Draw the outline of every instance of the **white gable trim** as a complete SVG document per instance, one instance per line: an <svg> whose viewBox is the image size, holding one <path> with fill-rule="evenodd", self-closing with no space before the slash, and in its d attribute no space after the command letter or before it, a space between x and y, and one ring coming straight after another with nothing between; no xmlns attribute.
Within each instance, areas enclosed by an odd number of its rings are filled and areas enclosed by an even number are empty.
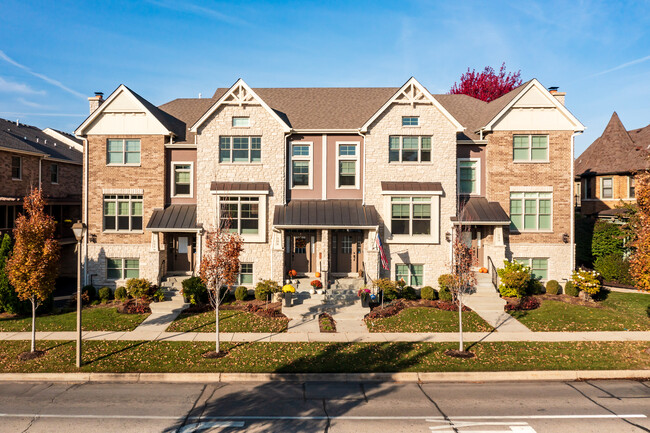
<svg viewBox="0 0 650 433"><path fill-rule="evenodd" d="M208 110L190 129L191 132L196 132L201 125L222 105L229 104L235 104L239 105L257 103L263 107L271 116L279 122L285 132L290 132L291 128L280 118L274 110L269 107L240 77L233 85L216 103L211 106ZM229 97L233 97L238 101L227 101ZM242 95L242 90L245 92Z"/></svg>
<svg viewBox="0 0 650 433"><path fill-rule="evenodd" d="M366 132L370 125L385 111L394 103L395 103L400 96L404 95L409 86L413 86L419 90L424 97L416 97L414 94L410 95L405 95L411 104L421 103L427 100L443 114L456 128L457 132L461 132L465 129L430 93L427 89L423 86L412 76L360 129L361 132Z"/></svg>
<svg viewBox="0 0 650 433"><path fill-rule="evenodd" d="M142 104L124 84L121 84L73 133L77 136L84 136L87 129L110 105L120 94L125 93L129 94L135 103L136 103L141 107L142 111L149 114L154 119L161 129L161 134L170 134L172 133Z"/></svg>
<svg viewBox="0 0 650 433"><path fill-rule="evenodd" d="M536 87L549 101L557 109L574 125L574 131L584 131L585 127L568 109L553 96L550 93L537 79L532 79L524 89L505 107L482 129L491 131L495 124L520 100L532 87Z"/></svg>

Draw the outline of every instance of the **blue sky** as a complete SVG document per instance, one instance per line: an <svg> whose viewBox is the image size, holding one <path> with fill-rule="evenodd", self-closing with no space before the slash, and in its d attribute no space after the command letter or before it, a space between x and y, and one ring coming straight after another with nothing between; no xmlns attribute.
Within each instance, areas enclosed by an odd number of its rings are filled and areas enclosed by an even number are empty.
<svg viewBox="0 0 650 433"><path fill-rule="evenodd" d="M546 86L555 85L567 93L567 106L589 129L576 140L576 156L601 134L613 111L617 111L628 130L650 124L650 1L629 2L593 1L457 1L249 2L206 2L179 0L153 0L138 2L0 0L0 116L34 125L72 131L87 116L87 97L100 90L107 95L122 82L157 105L178 97L211 96L216 87L228 87L241 76L253 87L399 86L413 75L433 93L445 93L468 67L481 69L488 64L496 68L505 60L508 70L521 70L523 79L537 78Z"/></svg>

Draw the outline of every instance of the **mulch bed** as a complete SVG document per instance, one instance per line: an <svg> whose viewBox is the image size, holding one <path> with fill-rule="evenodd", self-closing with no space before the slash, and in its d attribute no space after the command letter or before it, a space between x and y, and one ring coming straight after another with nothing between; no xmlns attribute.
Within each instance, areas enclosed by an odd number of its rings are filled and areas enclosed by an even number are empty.
<svg viewBox="0 0 650 433"><path fill-rule="evenodd" d="M150 302L141 300L136 303L136 300L132 299L123 302L117 306L117 312L123 314L140 314L151 313L151 310L149 306Z"/></svg>
<svg viewBox="0 0 650 433"><path fill-rule="evenodd" d="M321 333L336 333L336 323L332 316L328 313L323 312L319 316L319 327ZM328 323L332 329L326 329Z"/></svg>
<svg viewBox="0 0 650 433"><path fill-rule="evenodd" d="M206 352L201 355L203 358L210 359L218 359L227 356L229 352L224 350L220 350L219 352L213 351Z"/></svg>
<svg viewBox="0 0 650 433"><path fill-rule="evenodd" d="M372 319L379 318L385 318L393 316L397 314L401 311L407 308L423 307L440 309L447 311L458 311L458 303L436 300L437 301L427 300L409 300L399 299L384 305L384 307L378 306L372 309L371 312L366 315L366 318ZM463 304L462 311L465 312L473 311L468 307Z"/></svg>
<svg viewBox="0 0 650 433"><path fill-rule="evenodd" d="M444 351L445 355L456 358L467 359L474 358L475 356L476 355L472 352L468 351L450 350L446 350L448 351Z"/></svg>
<svg viewBox="0 0 650 433"><path fill-rule="evenodd" d="M220 310L235 310L253 313L261 317L270 318L282 318L286 317L281 311L281 302L270 303L254 299L249 301L233 301L235 302L220 305ZM202 304L198 305L192 305L183 311L184 314L196 314L214 310L212 306L208 304Z"/></svg>
<svg viewBox="0 0 650 433"><path fill-rule="evenodd" d="M594 300L586 301L578 297L574 297L566 294L557 295L544 294L534 296L540 300L540 301L549 300L564 302L570 304L589 307L598 308L604 308L595 301Z"/></svg>
<svg viewBox="0 0 650 433"><path fill-rule="evenodd" d="M17 358L22 361L26 361L36 359L41 357L45 355L47 351L40 350L36 350L33 352L29 351L20 353Z"/></svg>

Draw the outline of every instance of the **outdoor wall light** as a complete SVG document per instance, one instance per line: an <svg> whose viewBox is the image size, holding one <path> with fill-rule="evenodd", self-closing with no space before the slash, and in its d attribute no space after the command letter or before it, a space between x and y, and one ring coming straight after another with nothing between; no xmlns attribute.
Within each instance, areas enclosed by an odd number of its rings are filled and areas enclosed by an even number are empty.
<svg viewBox="0 0 650 433"><path fill-rule="evenodd" d="M446 232L445 235L445 239L447 242L451 242L451 232Z"/></svg>
<svg viewBox="0 0 650 433"><path fill-rule="evenodd" d="M564 243L568 243L569 241L569 234L565 233L562 235L562 239Z"/></svg>

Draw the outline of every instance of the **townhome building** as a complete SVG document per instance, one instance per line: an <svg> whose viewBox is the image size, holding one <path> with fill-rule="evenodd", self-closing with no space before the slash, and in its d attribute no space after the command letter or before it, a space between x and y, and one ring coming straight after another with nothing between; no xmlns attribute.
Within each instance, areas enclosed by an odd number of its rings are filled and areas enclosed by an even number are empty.
<svg viewBox="0 0 650 433"><path fill-rule="evenodd" d="M616 220L623 216L625 212L624 204L636 203L634 174L639 171L650 169L650 125L645 127L632 130L626 130L618 115L614 112L601 136L592 143L575 161L576 187L575 191L576 199L576 204L582 215L605 219Z"/></svg>
<svg viewBox="0 0 650 433"><path fill-rule="evenodd" d="M198 273L206 233L227 222L228 229L241 235L244 242L238 283L251 287L261 279L283 280L289 270L327 282L343 277L404 279L411 286L436 285L438 275L449 272L454 226L464 225L463 240L475 250L478 266L489 267L492 273L508 257L528 262L539 278L568 278L573 266L573 138L585 128L564 106L564 93L550 92L534 79L489 104L465 95L433 95L413 77L398 88L252 88L240 78L230 88L218 88L211 98L177 99L157 107L122 84L105 101L101 95L90 98L91 114L74 133L85 142L84 217L89 229L85 251L85 277L95 285L122 285L127 278L142 277L157 282L168 275ZM378 245L382 244L387 261L382 264Z"/></svg>
<svg viewBox="0 0 650 433"><path fill-rule="evenodd" d="M0 165L4 168L0 176L0 235L7 233L11 235L18 215L23 212L24 197L30 193L33 187L40 188L46 201L46 212L53 216L57 224L55 236L62 246L59 276L76 277L75 255L74 250L76 241L71 228L73 223L81 219L82 169L82 148L80 140L68 134L48 128L44 130L15 121L0 119Z"/></svg>

